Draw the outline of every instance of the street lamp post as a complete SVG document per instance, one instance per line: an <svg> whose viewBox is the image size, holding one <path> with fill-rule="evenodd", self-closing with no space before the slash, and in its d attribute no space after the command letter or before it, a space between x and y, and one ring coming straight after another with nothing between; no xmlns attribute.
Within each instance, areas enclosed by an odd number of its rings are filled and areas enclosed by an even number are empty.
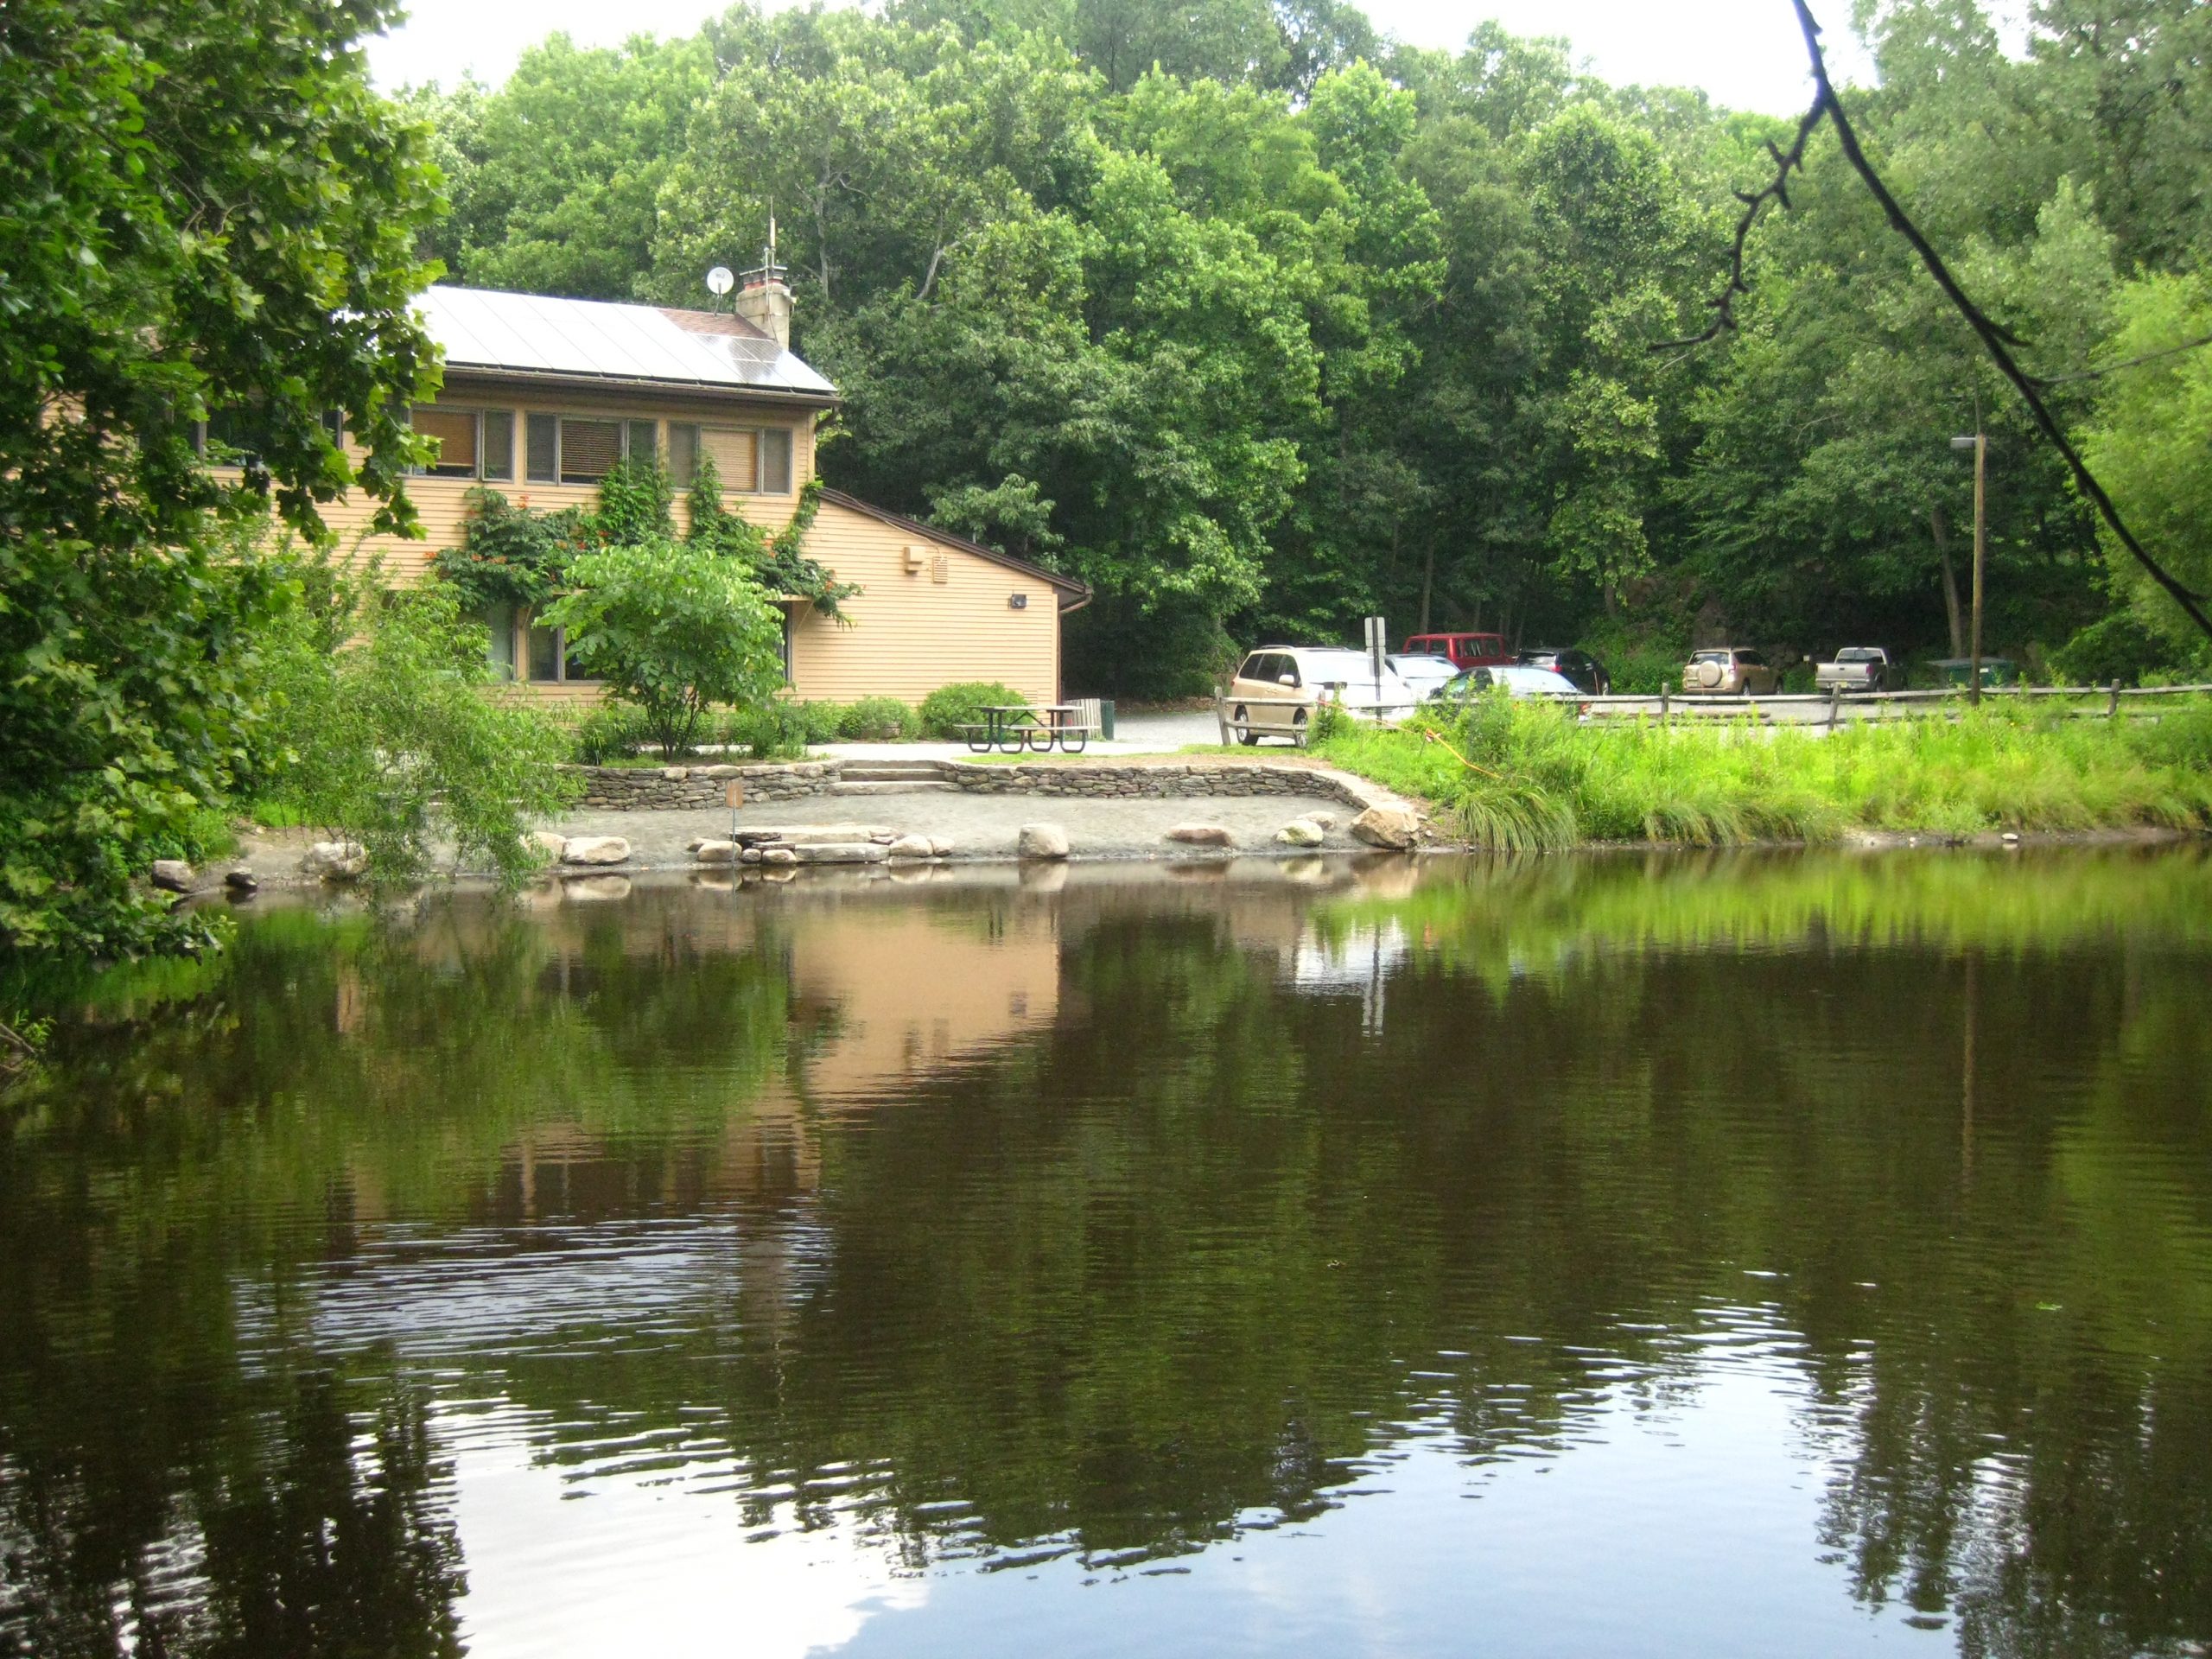
<svg viewBox="0 0 2212 1659"><path fill-rule="evenodd" d="M1969 702L1978 708L1981 697L1986 550L1986 434L1979 431L1971 435L1954 436L1949 442L1954 451L1971 450L1974 457L1974 543L1972 579L1972 612L1970 632Z"/></svg>

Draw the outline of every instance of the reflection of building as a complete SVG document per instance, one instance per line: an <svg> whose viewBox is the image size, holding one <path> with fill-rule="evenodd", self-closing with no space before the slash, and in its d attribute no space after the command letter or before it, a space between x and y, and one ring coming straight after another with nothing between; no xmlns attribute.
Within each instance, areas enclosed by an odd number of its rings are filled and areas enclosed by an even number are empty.
<svg viewBox="0 0 2212 1659"><path fill-rule="evenodd" d="M1016 903L991 913L987 929L973 908L952 912L910 905L870 903L815 913L791 936L791 969L795 1007L827 1011L822 1035L792 1070L799 1090L811 1102L881 1096L988 1052L1008 1038L1051 1027L1058 1012L1059 939L1050 910Z"/></svg>

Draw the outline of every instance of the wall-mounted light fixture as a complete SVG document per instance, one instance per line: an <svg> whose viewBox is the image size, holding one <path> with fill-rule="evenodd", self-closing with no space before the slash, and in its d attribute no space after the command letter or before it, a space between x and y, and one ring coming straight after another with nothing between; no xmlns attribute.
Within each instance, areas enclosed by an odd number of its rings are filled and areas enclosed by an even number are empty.
<svg viewBox="0 0 2212 1659"><path fill-rule="evenodd" d="M1010 609L1020 610L1027 608L1028 597L1027 594L1017 592L1009 595L1008 605Z"/></svg>

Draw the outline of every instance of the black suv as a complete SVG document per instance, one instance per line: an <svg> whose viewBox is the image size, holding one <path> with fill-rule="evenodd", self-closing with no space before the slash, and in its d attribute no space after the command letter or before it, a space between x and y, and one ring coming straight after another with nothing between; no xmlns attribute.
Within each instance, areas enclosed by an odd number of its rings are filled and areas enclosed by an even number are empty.
<svg viewBox="0 0 2212 1659"><path fill-rule="evenodd" d="M1520 652L1518 660L1521 664L1550 670L1563 676L1582 690L1592 696L1604 696L1611 693L1611 680L1601 663L1586 652L1577 649L1539 648Z"/></svg>

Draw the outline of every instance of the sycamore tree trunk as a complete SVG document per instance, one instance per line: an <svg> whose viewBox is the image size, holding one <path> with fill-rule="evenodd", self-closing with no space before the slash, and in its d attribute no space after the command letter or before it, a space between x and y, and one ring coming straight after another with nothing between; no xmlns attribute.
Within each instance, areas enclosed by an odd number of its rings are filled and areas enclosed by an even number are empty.
<svg viewBox="0 0 2212 1659"><path fill-rule="evenodd" d="M1941 505L1935 505L1929 510L1932 538L1940 559L1951 651L1955 658L1966 653L1961 601L1955 567L1948 548L1946 520Z"/></svg>

